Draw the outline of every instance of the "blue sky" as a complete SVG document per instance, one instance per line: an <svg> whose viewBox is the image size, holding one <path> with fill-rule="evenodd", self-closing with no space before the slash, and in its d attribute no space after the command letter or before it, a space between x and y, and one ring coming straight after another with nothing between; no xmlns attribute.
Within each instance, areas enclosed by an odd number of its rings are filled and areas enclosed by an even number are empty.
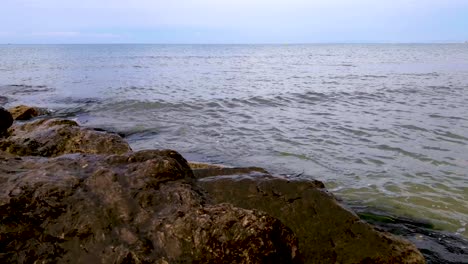
<svg viewBox="0 0 468 264"><path fill-rule="evenodd" d="M1 0L0 17L0 43L282 43L380 42L460 42L468 40L468 0L394 0L390 1L366 0L240 0L233 1L211 0L59 0Z"/></svg>

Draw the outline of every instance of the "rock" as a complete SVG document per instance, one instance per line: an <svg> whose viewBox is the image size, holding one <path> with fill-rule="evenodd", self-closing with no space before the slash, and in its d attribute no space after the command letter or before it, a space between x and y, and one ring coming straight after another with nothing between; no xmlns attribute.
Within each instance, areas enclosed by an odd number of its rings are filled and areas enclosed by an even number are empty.
<svg viewBox="0 0 468 264"><path fill-rule="evenodd" d="M30 123L20 124L16 124L10 128L10 136L4 139L0 139L0 149L7 152L18 155L25 156L25 155L51 157L69 153L111 154L122 154L131 151L129 145L119 135L96 131L91 129L80 127L76 122L62 119L42 119Z"/></svg>
<svg viewBox="0 0 468 264"><path fill-rule="evenodd" d="M468 239L458 234L434 229L434 225L424 220L392 215L375 208L353 204L353 209L361 218L382 230L395 234L408 240L414 244L419 249L426 259L427 263L435 263L454 264L465 263L468 258Z"/></svg>
<svg viewBox="0 0 468 264"><path fill-rule="evenodd" d="M13 123L13 118L10 112L1 107L0 108L0 136L2 136Z"/></svg>
<svg viewBox="0 0 468 264"><path fill-rule="evenodd" d="M20 105L9 109L9 111L12 115L15 120L29 120L33 118L38 116L45 115L49 112L48 111L44 109L36 107L32 107L23 105Z"/></svg>
<svg viewBox="0 0 468 264"><path fill-rule="evenodd" d="M197 184L211 196L211 203L230 203L238 207L263 211L272 216L279 219L295 233L299 241L299 248L304 255L305 263L425 263L424 258L414 245L404 240L387 233L377 231L370 225L360 220L357 215L341 206L332 195L325 190L322 182L303 179L288 179L255 172L244 174L209 177L199 179ZM222 170L216 169L213 174L222 175ZM229 170L226 174L231 174Z"/></svg>
<svg viewBox="0 0 468 264"><path fill-rule="evenodd" d="M424 258L411 243L375 229L341 206L320 181L272 176L260 168L231 168L187 163L181 155L172 150L132 152L128 144L118 135L81 127L74 121L59 119L43 119L10 127L6 138L0 138L0 263L18 262L23 263L73 262L112 263L424 263Z"/></svg>
<svg viewBox="0 0 468 264"><path fill-rule="evenodd" d="M194 185L195 179L186 161L175 151L144 151L122 155L69 154L54 158L34 157L20 157L0 151L0 263L193 263L301 263L297 240L291 230L278 220L258 210L237 208L229 204L208 204L203 193Z"/></svg>

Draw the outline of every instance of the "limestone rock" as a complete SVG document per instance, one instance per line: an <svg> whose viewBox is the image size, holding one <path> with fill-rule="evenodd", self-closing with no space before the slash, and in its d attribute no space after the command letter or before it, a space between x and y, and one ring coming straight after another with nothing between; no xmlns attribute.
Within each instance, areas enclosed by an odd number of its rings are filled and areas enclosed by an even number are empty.
<svg viewBox="0 0 468 264"><path fill-rule="evenodd" d="M131 150L128 144L119 135L97 131L87 128L80 127L76 122L62 119L44 119L29 123L13 125L9 131L10 137L0 140L0 149L10 153L23 156L27 155L32 156L37 156L52 157L69 153L111 154L123 154Z"/></svg>
<svg viewBox="0 0 468 264"><path fill-rule="evenodd" d="M373 227L359 219L357 215L341 206L332 195L325 190L322 182L303 179L291 179L276 177L266 174L261 175L257 172L237 175L208 177L199 179L198 185L208 193L214 203L230 203L241 208L261 210L280 220L296 234L299 241L299 248L304 255L305 263L425 263L424 258L413 244L387 233L376 231ZM218 168L213 174L223 174Z"/></svg>
<svg viewBox="0 0 468 264"><path fill-rule="evenodd" d="M19 157L0 152L0 263L301 263L297 240L291 230L276 219L256 210L237 208L228 204L207 204L203 195L194 185L194 177L185 160L175 151L146 151L109 156L99 155L69 154L54 158L32 157Z"/></svg>
<svg viewBox="0 0 468 264"><path fill-rule="evenodd" d="M12 115L15 120L29 120L33 118L39 116L48 114L47 110L40 108L36 107L32 107L23 105L20 105L9 109L9 111Z"/></svg>

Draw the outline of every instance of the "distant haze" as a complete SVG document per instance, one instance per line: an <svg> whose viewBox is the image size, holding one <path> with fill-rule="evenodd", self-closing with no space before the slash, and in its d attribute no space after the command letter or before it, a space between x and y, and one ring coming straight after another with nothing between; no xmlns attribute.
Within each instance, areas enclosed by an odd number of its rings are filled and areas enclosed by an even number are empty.
<svg viewBox="0 0 468 264"><path fill-rule="evenodd" d="M468 40L468 0L395 0L389 1L367 0L267 0L238 0L234 1L212 0L131 0L2 0L0 11L0 43L183 43L280 43L381 42L460 42Z"/></svg>

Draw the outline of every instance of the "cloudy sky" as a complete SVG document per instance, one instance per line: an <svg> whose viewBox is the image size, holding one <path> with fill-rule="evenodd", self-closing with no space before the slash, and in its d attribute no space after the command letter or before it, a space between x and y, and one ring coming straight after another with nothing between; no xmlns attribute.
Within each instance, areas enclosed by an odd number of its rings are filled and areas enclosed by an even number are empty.
<svg viewBox="0 0 468 264"><path fill-rule="evenodd" d="M0 0L0 43L282 43L351 42L459 42L468 40L468 0L277 0L99 0Z"/></svg>

